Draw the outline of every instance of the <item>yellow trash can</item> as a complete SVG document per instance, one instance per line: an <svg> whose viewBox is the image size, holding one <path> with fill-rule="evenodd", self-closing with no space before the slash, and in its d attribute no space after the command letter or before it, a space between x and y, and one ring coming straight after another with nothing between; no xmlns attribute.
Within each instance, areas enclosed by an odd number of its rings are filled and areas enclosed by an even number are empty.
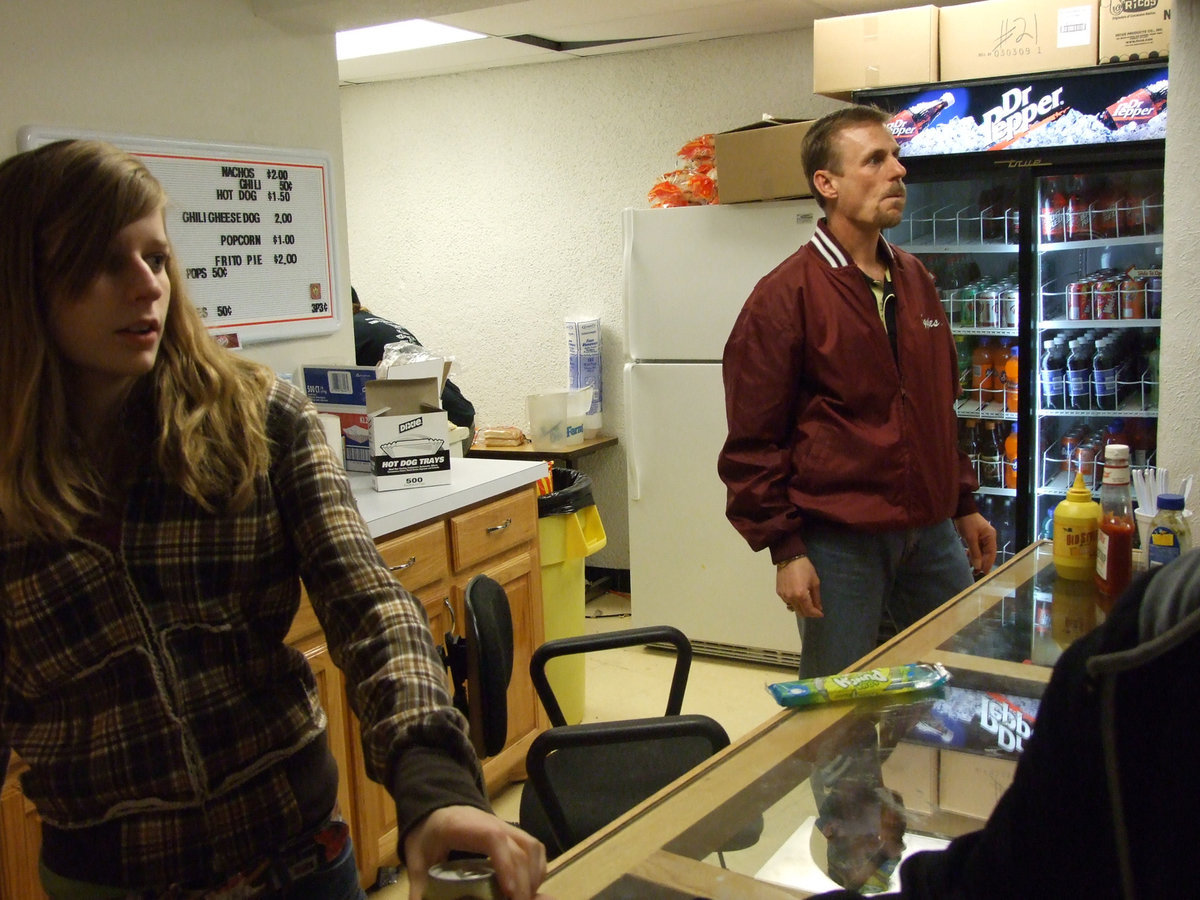
<svg viewBox="0 0 1200 900"><path fill-rule="evenodd" d="M569 469L553 469L552 474L552 491L538 498L540 553L545 640L584 634L585 583L584 558L606 546L606 535L592 495L590 477ZM568 724L577 724L582 720L585 688L585 661L583 653L548 660L546 674Z"/></svg>

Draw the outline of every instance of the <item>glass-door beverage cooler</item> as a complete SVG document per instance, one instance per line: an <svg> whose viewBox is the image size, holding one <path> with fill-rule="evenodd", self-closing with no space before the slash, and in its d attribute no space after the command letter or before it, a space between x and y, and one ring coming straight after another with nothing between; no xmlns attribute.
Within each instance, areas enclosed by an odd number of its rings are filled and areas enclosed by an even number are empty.
<svg viewBox="0 0 1200 900"><path fill-rule="evenodd" d="M958 351L962 393L956 405L961 446L974 461L980 484L977 502L998 532L1001 562L1038 537L1050 536L1053 510L1079 472L1092 491L1099 492L1106 444L1129 444L1134 466L1153 465L1157 424L1159 330L1165 290L1161 279L1163 214L1162 173L1166 119L1167 69L1162 65L1134 65L861 93L855 99L893 112L909 192L905 218L886 237L919 257L935 279Z"/></svg>

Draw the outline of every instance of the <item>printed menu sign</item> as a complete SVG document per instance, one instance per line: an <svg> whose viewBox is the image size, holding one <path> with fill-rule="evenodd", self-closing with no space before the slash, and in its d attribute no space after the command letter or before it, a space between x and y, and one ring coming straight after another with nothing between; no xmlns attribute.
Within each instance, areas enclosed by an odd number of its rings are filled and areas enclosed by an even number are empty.
<svg viewBox="0 0 1200 900"><path fill-rule="evenodd" d="M213 145L65 131L29 127L21 131L22 150L72 136L103 139L136 155L163 184L171 200L165 221L191 298L216 337L231 345L308 336L336 331L339 321L333 290L337 278L330 159L318 151Z"/></svg>

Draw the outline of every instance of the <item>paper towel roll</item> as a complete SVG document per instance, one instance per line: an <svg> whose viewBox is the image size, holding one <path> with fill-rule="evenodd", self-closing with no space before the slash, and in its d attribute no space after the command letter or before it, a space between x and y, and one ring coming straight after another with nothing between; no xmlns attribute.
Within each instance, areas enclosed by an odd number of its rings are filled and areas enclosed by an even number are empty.
<svg viewBox="0 0 1200 900"><path fill-rule="evenodd" d="M326 440L333 451L338 463L344 466L344 440L342 432L340 417L334 414L318 413L318 417L324 429Z"/></svg>

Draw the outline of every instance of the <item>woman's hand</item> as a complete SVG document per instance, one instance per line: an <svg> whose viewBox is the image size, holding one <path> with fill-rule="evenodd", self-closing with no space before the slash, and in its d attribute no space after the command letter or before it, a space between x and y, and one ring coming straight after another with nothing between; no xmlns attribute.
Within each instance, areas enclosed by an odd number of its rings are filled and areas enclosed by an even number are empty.
<svg viewBox="0 0 1200 900"><path fill-rule="evenodd" d="M405 861L410 885L410 900L421 900L427 882L429 866L448 859L451 850L483 854L490 858L502 891L509 900L550 900L536 892L546 874L545 848L536 838L491 814L470 806L449 806L434 811L409 831L404 840Z"/></svg>

